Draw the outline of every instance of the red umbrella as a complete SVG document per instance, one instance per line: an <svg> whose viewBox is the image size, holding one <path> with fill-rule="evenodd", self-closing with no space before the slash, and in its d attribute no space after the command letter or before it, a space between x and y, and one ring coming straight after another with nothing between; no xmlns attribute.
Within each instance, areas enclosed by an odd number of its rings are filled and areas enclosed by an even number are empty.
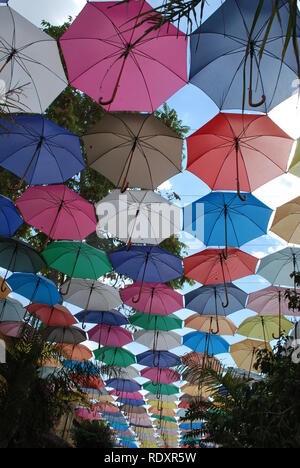
<svg viewBox="0 0 300 468"><path fill-rule="evenodd" d="M145 378L149 379L153 382L164 384L170 384L174 382L176 382L180 380L180 374L177 372L173 370L161 368L146 368L141 371L141 376Z"/></svg>
<svg viewBox="0 0 300 468"><path fill-rule="evenodd" d="M164 284L150 283L144 283L141 290L141 283L135 283L120 292L122 300L125 304L141 312L159 315L169 315L183 308L183 296Z"/></svg>
<svg viewBox="0 0 300 468"><path fill-rule="evenodd" d="M73 374L72 379L73 381L82 387L85 388L93 389L98 390L104 386L103 380L97 376L87 375L82 374L82 375Z"/></svg>
<svg viewBox="0 0 300 468"><path fill-rule="evenodd" d="M221 113L187 139L188 153L188 162L187 169L199 177L214 190L236 190L242 199L240 191L251 192L268 182L286 172L289 159L294 142L292 138L279 128L269 117L264 115L234 114Z"/></svg>
<svg viewBox="0 0 300 468"><path fill-rule="evenodd" d="M65 307L59 304L54 306L50 306L45 304L36 303L32 303L26 308L29 314L37 318L47 326L59 327L60 326L65 327L69 327L77 323L76 319L73 316L69 310Z"/></svg>
<svg viewBox="0 0 300 468"><path fill-rule="evenodd" d="M88 332L89 339L99 344L99 345L115 347L121 347L127 345L133 341L131 333L122 327L99 324L97 325Z"/></svg>

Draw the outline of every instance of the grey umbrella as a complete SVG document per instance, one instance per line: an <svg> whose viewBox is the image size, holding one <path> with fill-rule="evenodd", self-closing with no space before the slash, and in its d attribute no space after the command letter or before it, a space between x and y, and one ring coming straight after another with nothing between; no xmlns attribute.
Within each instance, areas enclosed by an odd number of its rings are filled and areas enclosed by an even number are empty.
<svg viewBox="0 0 300 468"><path fill-rule="evenodd" d="M12 298L7 298L5 299L0 299L0 322L3 321L10 321L21 322L25 316L26 310L25 310L20 302Z"/></svg>
<svg viewBox="0 0 300 468"><path fill-rule="evenodd" d="M46 340L52 343L59 343L76 345L81 343L87 340L87 336L84 331L76 327L46 327L44 331L44 336Z"/></svg>
<svg viewBox="0 0 300 468"><path fill-rule="evenodd" d="M288 247L265 257L261 260L257 273L267 280L272 284L278 286L295 287L295 273L300 273L300 248L292 248Z"/></svg>

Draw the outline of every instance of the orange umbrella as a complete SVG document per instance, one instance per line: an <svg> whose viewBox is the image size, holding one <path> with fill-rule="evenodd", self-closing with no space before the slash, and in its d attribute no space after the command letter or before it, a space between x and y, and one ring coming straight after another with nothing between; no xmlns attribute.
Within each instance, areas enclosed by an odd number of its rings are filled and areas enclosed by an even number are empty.
<svg viewBox="0 0 300 468"><path fill-rule="evenodd" d="M207 316L202 316L198 314L195 314L185 320L185 326L193 329L208 333L214 333L220 335L227 335L234 336L237 328L231 320L225 317ZM215 333L214 330L218 330Z"/></svg>
<svg viewBox="0 0 300 468"><path fill-rule="evenodd" d="M5 299L11 292L11 290L7 284L4 280L3 277L0 276L0 284L3 286L0 289L0 299Z"/></svg>
<svg viewBox="0 0 300 468"><path fill-rule="evenodd" d="M194 367L203 367L204 365L207 367L211 367L215 370L216 370L220 369L221 365L220 361L215 357L213 356L208 356L202 353L197 352L193 352L187 354L182 357L182 362L185 366L193 368Z"/></svg>
<svg viewBox="0 0 300 468"><path fill-rule="evenodd" d="M91 350L84 345L80 344L74 345L76 346L69 344L63 344L59 345L55 345L54 347L57 351L59 353L64 357L67 359L72 361L83 362L90 360L93 356L93 354Z"/></svg>

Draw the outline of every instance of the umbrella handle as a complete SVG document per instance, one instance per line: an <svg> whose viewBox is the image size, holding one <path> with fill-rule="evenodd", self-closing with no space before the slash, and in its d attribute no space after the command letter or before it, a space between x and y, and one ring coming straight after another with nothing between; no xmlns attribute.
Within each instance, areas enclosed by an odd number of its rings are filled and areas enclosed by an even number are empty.
<svg viewBox="0 0 300 468"><path fill-rule="evenodd" d="M128 56L131 49L128 48L124 53L123 56L123 61L117 80L112 96L109 100L105 101L103 97L100 97L98 103L102 106L107 106L113 103L117 94L119 86L124 69L126 62Z"/></svg>
<svg viewBox="0 0 300 468"><path fill-rule="evenodd" d="M212 319L211 317L210 324L210 334L217 335L219 334L220 330L218 316L216 316L217 327L217 331L213 331L212 324Z"/></svg>
<svg viewBox="0 0 300 468"><path fill-rule="evenodd" d="M262 106L266 101L266 97L263 93L261 100L259 102L255 103L253 101L253 63L255 52L254 45L255 44L251 43L250 48L250 77L249 96L249 105L254 108L256 108Z"/></svg>
<svg viewBox="0 0 300 468"><path fill-rule="evenodd" d="M236 174L237 188L237 192L238 196L241 201L245 201L247 200L247 196L246 195L242 196L241 194L240 187L239 168L239 155L240 147L239 140L236 136L235 141L236 159Z"/></svg>
<svg viewBox="0 0 300 468"><path fill-rule="evenodd" d="M67 289L65 293L62 292L62 287L63 285L61 286L60 291L59 290L61 296L67 296L70 290L71 284L71 279L73 278L70 278L69 283Z"/></svg>
<svg viewBox="0 0 300 468"><path fill-rule="evenodd" d="M278 314L279 322L279 335L280 336L276 337L274 332L272 335L272 336L274 339L275 340L279 340L281 337L281 293L279 290L279 316Z"/></svg>
<svg viewBox="0 0 300 468"><path fill-rule="evenodd" d="M138 296L137 298L133 298L132 301L135 305L136 304L140 301L142 293L143 285L144 284L141 284Z"/></svg>
<svg viewBox="0 0 300 468"><path fill-rule="evenodd" d="M225 275L224 268L224 266L223 259L224 261L224 257L221 253L220 257L220 261L222 272L224 286L225 296L226 301L224 304L222 301L222 304L223 308L227 308L229 304L229 300L228 293L227 285Z"/></svg>
<svg viewBox="0 0 300 468"><path fill-rule="evenodd" d="M22 186L26 176L34 161L38 153L39 152L40 152L44 139L45 138L41 137L39 143L38 143L35 151L24 173L18 185L17 186L17 190L19 190Z"/></svg>
<svg viewBox="0 0 300 468"><path fill-rule="evenodd" d="M225 247L223 250L223 256L224 260L227 260L228 256L228 236L227 221L228 209L226 203L224 206L224 219L225 237Z"/></svg>

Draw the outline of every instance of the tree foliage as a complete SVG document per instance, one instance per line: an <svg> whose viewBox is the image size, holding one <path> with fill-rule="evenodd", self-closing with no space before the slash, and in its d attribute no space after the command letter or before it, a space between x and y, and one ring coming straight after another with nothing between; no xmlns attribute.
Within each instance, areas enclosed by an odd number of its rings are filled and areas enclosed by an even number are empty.
<svg viewBox="0 0 300 468"><path fill-rule="evenodd" d="M112 448L116 445L116 441L110 428L108 424L102 421L83 421L81 422L75 422L74 427L72 432L72 436L74 441L75 447L79 449L108 449Z"/></svg>

